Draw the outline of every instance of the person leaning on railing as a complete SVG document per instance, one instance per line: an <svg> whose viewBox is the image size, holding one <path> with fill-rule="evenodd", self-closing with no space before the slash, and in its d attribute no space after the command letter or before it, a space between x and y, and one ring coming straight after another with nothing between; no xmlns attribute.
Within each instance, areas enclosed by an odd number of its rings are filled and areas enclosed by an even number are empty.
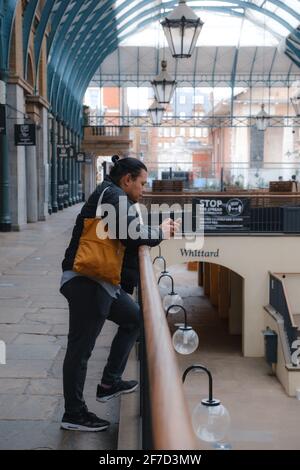
<svg viewBox="0 0 300 470"><path fill-rule="evenodd" d="M107 429L110 423L89 412L83 397L83 392L87 369L87 364L106 318L120 326L112 342L108 359L103 371L101 382L97 387L96 401L104 402L121 394L133 392L139 384L134 380L124 381L122 377L130 352L139 334L140 318L140 308L130 295L138 281L138 247L142 245L156 246L164 239L168 239L179 229L177 222L167 218L158 228L140 224L136 210L129 214L129 210L142 196L143 188L147 181L147 167L139 160L132 158L119 159L116 155L112 159L114 164L109 174L95 190L84 205L76 220L71 240L62 263L63 272L60 291L69 303L69 325L68 344L63 366L63 381L65 409L61 424L62 429L89 431L98 431ZM97 218L98 209L107 204L113 205L116 215L116 225L115 236L99 242L100 237L96 235L101 218ZM136 231L138 235L136 239L131 238L128 229L132 222L136 222ZM121 196L125 196L126 206L125 210L121 210ZM102 256L106 257L106 262L98 262L96 257ZM125 225L126 233L122 234L121 229Z"/></svg>

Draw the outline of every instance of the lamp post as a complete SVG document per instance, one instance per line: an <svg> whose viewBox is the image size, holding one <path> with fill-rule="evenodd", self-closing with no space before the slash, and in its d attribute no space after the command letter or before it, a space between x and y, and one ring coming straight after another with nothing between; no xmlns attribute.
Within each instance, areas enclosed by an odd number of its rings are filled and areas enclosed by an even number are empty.
<svg viewBox="0 0 300 470"><path fill-rule="evenodd" d="M261 110L257 115L255 118L256 120L256 126L259 131L265 131L269 125L270 121L270 117L268 113L266 113L264 104L261 105Z"/></svg>
<svg viewBox="0 0 300 470"><path fill-rule="evenodd" d="M170 274L164 273L159 277L158 282L158 286L162 278L167 277L172 280L171 281L171 292L168 294L163 298L163 307L166 312L169 308L169 313L174 314L179 312L181 307L183 303L181 296L174 291L174 282L173 278ZM169 307L173 307L170 310Z"/></svg>
<svg viewBox="0 0 300 470"><path fill-rule="evenodd" d="M172 97L175 90L176 85L176 81L172 80L171 76L167 72L167 61L162 59L161 65L162 69L159 75L157 75L151 83L154 93L156 99L158 103L166 104L170 103Z"/></svg>
<svg viewBox="0 0 300 470"><path fill-rule="evenodd" d="M187 7L185 0L180 0L178 6L161 22L169 47L174 58L189 58L192 54L198 38L204 23L200 19L188 5Z"/></svg>
<svg viewBox="0 0 300 470"><path fill-rule="evenodd" d="M183 384L188 373L193 370L202 370L208 375L209 385L209 396L196 405L192 414L192 422L194 430L198 438L206 442L215 443L223 439L227 434L230 424L230 416L226 408L221 404L220 400L213 398L213 381L211 373L204 365L192 365L185 370L182 378Z"/></svg>
<svg viewBox="0 0 300 470"><path fill-rule="evenodd" d="M300 94L299 94L296 96L291 98L290 100L294 108L296 116L299 117L300 117Z"/></svg>
<svg viewBox="0 0 300 470"><path fill-rule="evenodd" d="M159 126L161 123L164 111L165 111L165 109L155 98L148 110L149 115L150 115L153 126Z"/></svg>
<svg viewBox="0 0 300 470"><path fill-rule="evenodd" d="M174 334L173 333L172 341L174 348L178 353L185 355L193 353L198 348L199 342L199 338L197 334L192 327L187 325L187 313L185 308L181 305L172 305L167 309L166 316L167 317L169 313L172 308L178 308L183 310L184 314L184 325L180 325Z"/></svg>

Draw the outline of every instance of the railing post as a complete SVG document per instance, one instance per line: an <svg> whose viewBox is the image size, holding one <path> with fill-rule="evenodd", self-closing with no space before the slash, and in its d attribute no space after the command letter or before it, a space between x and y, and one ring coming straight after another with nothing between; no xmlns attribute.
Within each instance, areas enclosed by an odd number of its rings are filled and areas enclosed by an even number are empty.
<svg viewBox="0 0 300 470"><path fill-rule="evenodd" d="M147 358L144 327L143 310L140 285L139 284L138 293L138 299L141 310L141 327L139 349L140 371L140 407L141 429L141 446L143 450L149 450L153 449L152 428L152 424L150 404L150 395L149 384L148 371Z"/></svg>

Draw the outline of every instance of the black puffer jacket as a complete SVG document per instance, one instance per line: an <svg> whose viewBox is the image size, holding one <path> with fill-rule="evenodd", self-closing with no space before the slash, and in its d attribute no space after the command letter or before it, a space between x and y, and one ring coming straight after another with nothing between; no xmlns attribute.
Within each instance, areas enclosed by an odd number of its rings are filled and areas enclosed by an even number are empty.
<svg viewBox="0 0 300 470"><path fill-rule="evenodd" d="M108 187L103 196L102 204L111 204L115 207L117 224L116 225L116 236L126 248L124 258L121 277L121 284L123 289L127 292L132 293L135 286L137 285L139 277L138 247L142 245L152 246L156 246L162 241L163 237L162 230L158 227L153 227L137 224L137 231L141 236L136 239L130 238L128 232L126 237L121 238L119 235L119 222L128 229L129 226L138 216L137 210L131 211L129 216L128 214L129 208L134 205L121 188L113 183L109 176L106 176L102 184L97 187L83 207L77 218L74 226L70 243L66 251L62 266L63 271L72 270L75 258L83 228L85 218L94 218L96 214L99 198L104 189ZM127 211L119 211L119 196L127 197Z"/></svg>

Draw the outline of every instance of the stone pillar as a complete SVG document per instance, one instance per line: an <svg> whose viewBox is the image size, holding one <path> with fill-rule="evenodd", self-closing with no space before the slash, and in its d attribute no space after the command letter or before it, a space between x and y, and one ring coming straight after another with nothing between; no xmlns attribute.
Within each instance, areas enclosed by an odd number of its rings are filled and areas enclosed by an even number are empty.
<svg viewBox="0 0 300 470"><path fill-rule="evenodd" d="M64 191L63 172L63 161L62 163L63 158L60 156L58 156L58 208L59 210L63 210L64 206ZM64 142L63 137L63 128L62 124L58 121L57 132L58 143L61 144L65 143Z"/></svg>
<svg viewBox="0 0 300 470"><path fill-rule="evenodd" d="M72 187L73 189L72 194L73 204L76 204L77 200L76 199L76 156L74 142L74 134L72 130L70 130L70 143L71 143L73 148L72 165Z"/></svg>
<svg viewBox="0 0 300 470"><path fill-rule="evenodd" d="M14 119L9 120L8 133L8 147L10 178L10 198L11 216L12 228L15 230L19 230L27 224L27 211L26 178L25 146L15 146L14 133L14 124L23 124L24 122L25 109L24 90L19 85L12 83L8 83L7 88L7 104L11 105L10 114Z"/></svg>
<svg viewBox="0 0 300 470"><path fill-rule="evenodd" d="M56 119L53 119L52 122L51 134L52 140L52 148L51 171L51 186L52 206L52 210L55 214L58 210L58 206L57 195L58 191L57 174L57 123Z"/></svg>
<svg viewBox="0 0 300 470"><path fill-rule="evenodd" d="M72 176L73 174L73 170L72 166L73 164L72 159L69 155L68 160L68 176L69 194L69 199L68 197L69 206L73 205L73 180ZM68 129L67 135L68 143L70 143L70 132Z"/></svg>
<svg viewBox="0 0 300 470"><path fill-rule="evenodd" d="M38 188L37 173L37 163L36 146L29 146L25 148L26 168L26 191L27 213L27 222L33 223L38 221L38 193L37 186Z"/></svg>
<svg viewBox="0 0 300 470"><path fill-rule="evenodd" d="M51 135L52 129L52 117L49 113L47 117L48 119L48 150L47 148L48 156L48 213L52 215L52 195L51 191L52 179L52 168L51 164L52 160L52 139Z"/></svg>
<svg viewBox="0 0 300 470"><path fill-rule="evenodd" d="M232 270L230 273L230 288L231 292L230 299L231 299L229 313L229 333L233 335L242 335L242 325L244 312L243 311L243 278L234 272Z"/></svg>
<svg viewBox="0 0 300 470"><path fill-rule="evenodd" d="M33 164L32 162L34 153L36 161L35 164L36 174L27 174L27 195L31 213L28 213L28 221L35 222L35 209L33 206L33 201L29 201L32 197L36 198L37 212L37 220L45 221L48 213L48 180L49 176L48 161L48 118L46 104L43 99L43 98L37 95L26 95L26 110L31 119L36 125L36 146L28 151L29 158L32 163L28 162L28 170L29 172L33 171ZM34 181L30 181L33 177Z"/></svg>
<svg viewBox="0 0 300 470"><path fill-rule="evenodd" d="M1 133L0 138L0 231L7 232L11 230L11 222L10 199L10 181L9 168L8 147L8 143L7 132L8 134L7 124L8 122L5 115L5 120L4 124L5 130ZM7 113L6 100L6 96L7 78L8 74L7 71L0 70L0 104L5 106L4 109L5 114Z"/></svg>
<svg viewBox="0 0 300 470"><path fill-rule="evenodd" d="M43 105L40 110L40 121L39 128L37 132L38 138L37 156L38 172L38 220L43 221L47 220L48 210L48 198L49 176L48 151L48 115L47 110Z"/></svg>

